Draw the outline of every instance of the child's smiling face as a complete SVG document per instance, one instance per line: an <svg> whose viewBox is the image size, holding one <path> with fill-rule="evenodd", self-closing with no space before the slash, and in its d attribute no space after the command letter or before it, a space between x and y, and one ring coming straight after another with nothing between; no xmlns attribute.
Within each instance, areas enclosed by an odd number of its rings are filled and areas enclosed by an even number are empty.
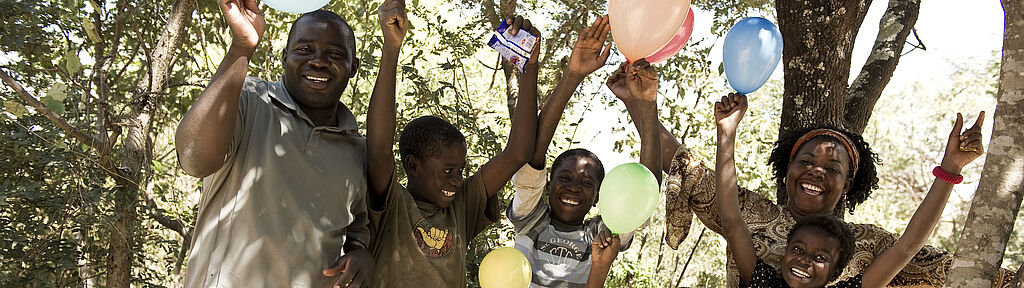
<svg viewBox="0 0 1024 288"><path fill-rule="evenodd" d="M807 227L795 232L786 249L786 253L782 260L780 271L784 279L790 287L823 287L838 274L835 268L840 257L840 241L820 228L816 227Z"/></svg>
<svg viewBox="0 0 1024 288"><path fill-rule="evenodd" d="M410 156L406 164L406 168L409 179L409 190L414 199L434 204L441 208L449 207L463 183L462 173L466 163L467 148L465 143L455 143L440 148L435 156L420 159L414 156Z"/></svg>
<svg viewBox="0 0 1024 288"><path fill-rule="evenodd" d="M598 179L598 167L594 160L588 157L572 156L553 168L554 170L548 183L549 193L548 203L552 210L552 217L560 222L573 225L581 224L584 218L597 200L597 193L600 183Z"/></svg>

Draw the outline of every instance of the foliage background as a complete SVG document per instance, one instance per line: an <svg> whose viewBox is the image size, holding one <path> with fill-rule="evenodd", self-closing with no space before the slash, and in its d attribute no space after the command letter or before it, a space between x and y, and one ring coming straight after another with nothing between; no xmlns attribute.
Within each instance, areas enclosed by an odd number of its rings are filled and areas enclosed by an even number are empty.
<svg viewBox="0 0 1024 288"><path fill-rule="evenodd" d="M9 86L0 86L2 138L0 153L0 287L74 287L103 285L114 198L110 194L117 184L100 163L100 153L67 135L20 100ZM111 119L110 127L96 128L97 111L126 109L132 90L144 75L148 55L165 24L172 0L136 1L126 10L118 1L80 0L24 1L0 0L0 68L12 74L47 106L74 126L96 133L96 129L117 129L126 119ZM399 126L421 115L439 115L464 131L470 144L468 174L503 148L509 126L505 87L497 54L482 44L490 29L485 1L410 0L408 4L412 27L402 53L399 72ZM864 135L882 159L880 189L847 220L875 224L899 234L931 183L929 171L941 155L942 144L957 110L972 114L980 107L993 112L999 56L996 52L983 58L960 60L946 83L919 83L886 91ZM133 286L178 287L188 245L187 238L157 222L152 215L167 215L192 227L202 182L185 174L178 165L172 140L175 125L215 71L230 38L214 1L195 1L196 9L174 66L168 92L157 100L149 152L152 160L145 169L142 204L132 274ZM709 164L714 153L714 128L710 111L714 99L728 92L721 69L709 55L731 22L745 15L774 15L770 1L726 1L706 0L692 4L712 18L707 38L691 39L681 55L657 66L662 80L661 121ZM724 238L704 230L697 220L679 251L664 245L664 214L659 209L649 227L639 232L631 249L619 256L607 283L613 287L716 287L724 285ZM624 59L615 55L608 65L587 79L568 106L549 153L549 161L560 151L575 147L611 146L613 159L638 159L639 139L621 104L603 87L603 79ZM777 134L781 109L782 82L774 79L751 96L751 109L740 129L737 154L741 185L768 196L776 190L765 161ZM540 86L542 93L553 89L578 30L597 15L604 14L605 0L520 0L516 7L543 29L546 46ZM362 66L342 100L363 124L382 42L376 16L377 0L332 1L329 9L343 15L355 30ZM281 74L280 53L293 15L269 11L266 36L249 66L251 76L277 80ZM982 167L974 164L963 172L970 184L959 185L930 244L953 251ZM469 254L469 279L475 281L476 266L488 250L513 244L511 223L503 221L475 238ZM1011 238L1003 267L1019 267L1024 260L1022 229L1018 228ZM610 136L595 142L595 130L607 131ZM1018 215L1015 227L1024 227L1024 215Z"/></svg>

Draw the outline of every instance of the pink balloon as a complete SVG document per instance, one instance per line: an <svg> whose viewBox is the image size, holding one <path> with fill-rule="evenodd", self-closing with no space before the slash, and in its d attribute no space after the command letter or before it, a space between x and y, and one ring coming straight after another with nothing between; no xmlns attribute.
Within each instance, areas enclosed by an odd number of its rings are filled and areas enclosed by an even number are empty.
<svg viewBox="0 0 1024 288"><path fill-rule="evenodd" d="M690 8L682 25L670 41L658 51L646 58L647 61L651 63L658 63L668 59L677 54L685 45L690 37L693 30L694 20L694 11Z"/></svg>
<svg viewBox="0 0 1024 288"><path fill-rule="evenodd" d="M630 62L650 55L657 52L671 40L682 25L689 9L691 0L608 0L608 11L612 37L618 49Z"/></svg>

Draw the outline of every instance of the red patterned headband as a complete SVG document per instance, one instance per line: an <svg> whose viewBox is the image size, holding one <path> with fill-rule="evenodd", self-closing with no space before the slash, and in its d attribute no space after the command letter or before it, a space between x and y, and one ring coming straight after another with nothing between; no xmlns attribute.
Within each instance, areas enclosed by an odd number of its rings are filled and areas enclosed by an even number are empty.
<svg viewBox="0 0 1024 288"><path fill-rule="evenodd" d="M852 169L851 178L855 176L859 166L859 152L848 137L844 134L835 130L829 129L815 129L805 134L798 139L792 149L790 154L790 158L793 158L796 154L799 148L808 141L818 136L822 136L823 135L831 137L838 140L846 149L851 160L851 165Z"/></svg>

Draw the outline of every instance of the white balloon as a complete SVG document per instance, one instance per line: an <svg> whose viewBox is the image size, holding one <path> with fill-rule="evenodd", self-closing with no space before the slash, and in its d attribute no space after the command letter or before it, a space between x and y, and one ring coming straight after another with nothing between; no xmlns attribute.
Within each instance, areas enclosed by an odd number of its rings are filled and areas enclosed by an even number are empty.
<svg viewBox="0 0 1024 288"><path fill-rule="evenodd" d="M330 0L262 0L266 4L270 7L284 12L301 14L319 9L325 6Z"/></svg>

